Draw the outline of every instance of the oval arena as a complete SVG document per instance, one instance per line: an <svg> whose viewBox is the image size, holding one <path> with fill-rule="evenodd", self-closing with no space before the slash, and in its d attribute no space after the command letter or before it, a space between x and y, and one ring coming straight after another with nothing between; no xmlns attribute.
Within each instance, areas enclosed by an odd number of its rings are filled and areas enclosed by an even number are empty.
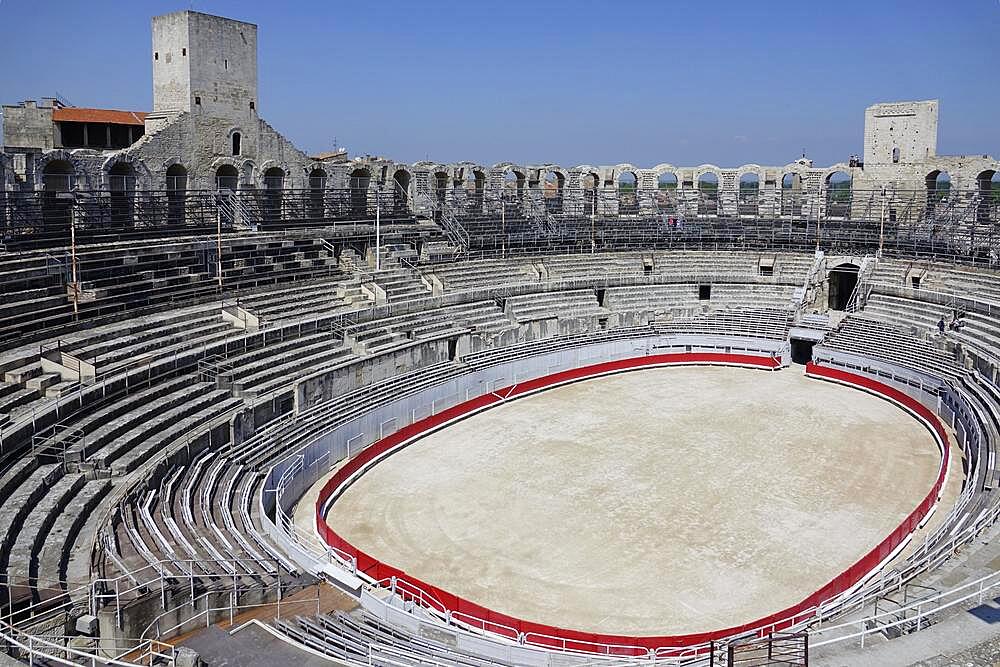
<svg viewBox="0 0 1000 667"><path fill-rule="evenodd" d="M875 104L865 111L865 155L823 167L806 158L775 166L407 163L384 158L305 154L257 115L256 25L186 10L152 19L153 111L76 108L56 99L5 106L0 188L0 661L39 665L399 665L531 666L916 664L946 639L973 648L989 641L996 596L997 444L1000 437L1000 165L992 157L937 155L937 100ZM166 66L190 56L200 67Z"/></svg>
<svg viewBox="0 0 1000 667"><path fill-rule="evenodd" d="M941 451L924 426L894 405L858 391L804 379L800 374L722 366L655 367L585 380L506 401L420 439L388 457L347 487L325 515L327 527L361 550L420 579L510 616L596 633L625 635L690 634L741 625L798 603L806 592L820 589L881 542L925 499L942 473Z"/></svg>

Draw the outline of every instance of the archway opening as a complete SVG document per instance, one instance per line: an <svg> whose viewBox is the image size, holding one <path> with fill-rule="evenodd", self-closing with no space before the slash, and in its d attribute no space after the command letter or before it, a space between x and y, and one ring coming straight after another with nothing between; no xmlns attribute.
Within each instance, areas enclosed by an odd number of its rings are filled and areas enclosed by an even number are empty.
<svg viewBox="0 0 1000 667"><path fill-rule="evenodd" d="M277 167L273 167L266 170L263 175L264 194L263 201L263 218L267 221L276 221L281 218L282 208L282 199L284 180L285 174L283 170Z"/></svg>
<svg viewBox="0 0 1000 667"><path fill-rule="evenodd" d="M218 167L215 177L216 185L217 190L227 190L235 192L238 188L239 174L235 166L227 164Z"/></svg>
<svg viewBox="0 0 1000 667"><path fill-rule="evenodd" d="M468 172L466 182L468 206L469 211L475 213L481 213L483 210L486 180L486 174L482 171L478 169L474 169Z"/></svg>
<svg viewBox="0 0 1000 667"><path fill-rule="evenodd" d="M803 202L802 189L802 180L800 174L792 172L783 174L781 182L781 214L784 216L797 216L801 215Z"/></svg>
<svg viewBox="0 0 1000 667"><path fill-rule="evenodd" d="M826 186L826 218L845 218L849 216L852 190L852 178L847 172L837 171L828 175L825 182Z"/></svg>
<svg viewBox="0 0 1000 667"><path fill-rule="evenodd" d="M677 175L671 172L666 172L658 175L657 182L656 203L662 213L675 214L677 210L677 198L678 180Z"/></svg>
<svg viewBox="0 0 1000 667"><path fill-rule="evenodd" d="M816 341L810 340L792 338L790 341L791 355L793 363L805 365L811 362L813 350Z"/></svg>
<svg viewBox="0 0 1000 667"><path fill-rule="evenodd" d="M504 173L504 190L515 195L519 198L523 195L526 179L524 174L518 171L508 168Z"/></svg>
<svg viewBox="0 0 1000 667"><path fill-rule="evenodd" d="M860 267L851 263L845 263L832 268L828 274L828 307L832 310L842 311L846 310L858 281L858 275Z"/></svg>
<svg viewBox="0 0 1000 667"><path fill-rule="evenodd" d="M74 183L74 170L72 165L68 161L62 160L52 160L44 167L42 179L44 191L49 192L66 192L72 190Z"/></svg>
<svg viewBox="0 0 1000 667"><path fill-rule="evenodd" d="M507 215L516 214L521 212L520 208L523 198L525 183L525 178L524 174L509 168L503 173L503 183L501 193L501 204Z"/></svg>
<svg viewBox="0 0 1000 667"><path fill-rule="evenodd" d="M45 231L69 232L72 201L67 197L60 197L59 193L67 193L73 189L75 176L72 164L65 160L53 160L46 165L43 171L42 178L44 194L42 201L42 221Z"/></svg>
<svg viewBox="0 0 1000 667"><path fill-rule="evenodd" d="M349 180L349 194L351 213L358 216L367 216L368 208L368 191L372 174L367 169L361 168L357 168L350 173Z"/></svg>
<svg viewBox="0 0 1000 667"><path fill-rule="evenodd" d="M439 171L434 174L434 189L436 198L438 202L445 202L446 200L449 187L449 178L447 173L443 171Z"/></svg>
<svg viewBox="0 0 1000 667"><path fill-rule="evenodd" d="M739 214L746 216L755 216L758 212L760 181L759 175L755 173L749 172L741 175L739 180L738 201Z"/></svg>
<svg viewBox="0 0 1000 667"><path fill-rule="evenodd" d="M132 164L125 162L118 162L112 166L108 173L108 185L110 193L110 213L111 223L116 226L132 226L134 209L133 205L136 177Z"/></svg>
<svg viewBox="0 0 1000 667"><path fill-rule="evenodd" d="M617 180L618 192L618 207L620 215L634 215L639 213L638 195L637 191L638 179L636 174L631 171L622 171Z"/></svg>
<svg viewBox="0 0 1000 667"><path fill-rule="evenodd" d="M600 179L598 174L592 172L584 175L582 181L582 187L584 192L585 214L596 214L597 209L598 191L600 184Z"/></svg>
<svg viewBox="0 0 1000 667"><path fill-rule="evenodd" d="M551 213L561 213L563 209L563 201L564 177L561 173L554 171L546 171L542 182L543 194L547 210Z"/></svg>
<svg viewBox="0 0 1000 667"><path fill-rule="evenodd" d="M670 172L666 172L659 175L657 181L657 186L658 190L676 190L678 185L678 180L676 174Z"/></svg>
<svg viewBox="0 0 1000 667"><path fill-rule="evenodd" d="M951 180L948 172L941 170L934 170L927 174L925 178L926 194L926 209L928 215L933 215L938 206L943 202L947 200L951 189Z"/></svg>
<svg viewBox="0 0 1000 667"><path fill-rule="evenodd" d="M307 211L308 217L312 219L321 219L325 217L325 195L328 177L326 171L321 168L315 168L310 171L308 178L309 187Z"/></svg>
<svg viewBox="0 0 1000 667"><path fill-rule="evenodd" d="M697 183L697 187L699 198L698 211L700 215L718 215L719 188L719 180L718 175L713 172L706 172L698 176Z"/></svg>
<svg viewBox="0 0 1000 667"><path fill-rule="evenodd" d="M411 177L409 172L403 169L397 169L392 175L393 204L394 210L400 213L404 213L408 211Z"/></svg>
<svg viewBox="0 0 1000 667"><path fill-rule="evenodd" d="M185 220L186 195L188 176L186 168L179 164L173 164L166 170L166 190L168 223L172 225L183 225Z"/></svg>

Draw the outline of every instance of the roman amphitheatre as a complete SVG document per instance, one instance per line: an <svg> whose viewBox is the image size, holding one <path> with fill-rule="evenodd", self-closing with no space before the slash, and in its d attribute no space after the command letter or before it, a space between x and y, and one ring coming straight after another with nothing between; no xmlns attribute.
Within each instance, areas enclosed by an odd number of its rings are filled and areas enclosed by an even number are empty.
<svg viewBox="0 0 1000 667"><path fill-rule="evenodd" d="M189 10L151 19L152 109L144 111L81 108L56 98L5 105L0 189L0 664L79 665L575 665L907 665L991 650L997 595L997 444L1000 439L1000 163L987 155L937 155L938 100L882 102L864 109L864 154L823 167L804 157L782 165L436 163L304 152L258 115L257 25Z"/></svg>

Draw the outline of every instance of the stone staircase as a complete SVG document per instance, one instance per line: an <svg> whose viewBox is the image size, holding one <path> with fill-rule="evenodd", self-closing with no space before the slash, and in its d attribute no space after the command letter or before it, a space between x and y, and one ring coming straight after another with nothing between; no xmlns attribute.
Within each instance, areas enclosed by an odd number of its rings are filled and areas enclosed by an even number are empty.
<svg viewBox="0 0 1000 667"><path fill-rule="evenodd" d="M391 303L423 298L431 296L432 290L415 267L418 260L418 253L409 245L400 244L384 246L380 250L380 270L371 272L362 279L362 285L374 294L376 304ZM369 266L375 266L373 253L369 251Z"/></svg>

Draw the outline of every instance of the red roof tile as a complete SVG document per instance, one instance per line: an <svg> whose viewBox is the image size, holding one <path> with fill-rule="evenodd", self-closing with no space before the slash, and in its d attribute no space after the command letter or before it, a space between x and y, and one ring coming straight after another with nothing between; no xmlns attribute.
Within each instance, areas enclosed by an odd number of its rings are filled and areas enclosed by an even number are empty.
<svg viewBox="0 0 1000 667"><path fill-rule="evenodd" d="M143 112L137 112L101 109L95 109L72 107L53 109L53 121L60 122L76 122L107 123L129 125L144 125L144 121L147 114Z"/></svg>

